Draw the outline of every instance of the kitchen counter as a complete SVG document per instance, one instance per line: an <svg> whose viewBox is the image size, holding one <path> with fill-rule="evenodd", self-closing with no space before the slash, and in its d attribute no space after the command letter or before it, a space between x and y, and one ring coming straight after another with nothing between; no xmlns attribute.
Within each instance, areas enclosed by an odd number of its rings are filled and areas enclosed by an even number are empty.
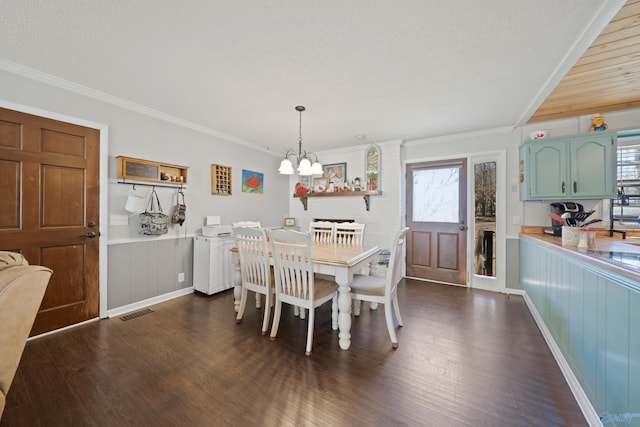
<svg viewBox="0 0 640 427"><path fill-rule="evenodd" d="M640 238L633 236L622 239L620 235L608 236L608 230L599 231L596 240L596 248L592 250L580 249L573 247L562 246L562 238L542 233L542 227L523 227L520 234L520 238L532 239L539 243L546 245L551 246L564 253L606 269L634 280L640 281Z"/></svg>

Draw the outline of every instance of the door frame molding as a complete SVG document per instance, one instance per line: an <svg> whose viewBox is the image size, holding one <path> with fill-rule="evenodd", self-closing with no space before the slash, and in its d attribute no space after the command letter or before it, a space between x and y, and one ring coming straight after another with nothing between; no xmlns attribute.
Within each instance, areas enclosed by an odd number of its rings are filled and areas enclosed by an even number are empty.
<svg viewBox="0 0 640 427"><path fill-rule="evenodd" d="M474 240L473 235L474 230L470 227L468 231L466 252L467 272L466 286L476 288L489 290L503 293L506 292L506 213L507 205L506 192L506 178L507 174L506 155L506 149L499 149L482 152L462 154L453 154L442 156L414 158L408 160L403 152L401 156L403 173L402 186L402 192L406 194L406 176L408 164L466 158L467 162L467 224L474 224L475 214L473 192L473 165L481 161L496 161L496 248L496 252L501 256L496 261L496 277L480 281L473 273ZM403 196L401 207L403 221L406 225L406 201Z"/></svg>
<svg viewBox="0 0 640 427"><path fill-rule="evenodd" d="M99 202L100 200L99 219L99 231L100 235L99 242L99 318L104 318L108 317L107 308L107 261L108 224L105 222L108 217L108 164L109 142L109 129L108 125L58 113L0 99L0 107L33 115L95 129L98 129L100 134L100 157L99 162L100 172L99 177L100 187Z"/></svg>
<svg viewBox="0 0 640 427"><path fill-rule="evenodd" d="M468 179L468 206L473 207L468 210L469 237L467 243L468 283L469 287L505 293L506 290L506 173L506 149L468 155L469 168ZM475 228L474 195L474 168L475 164L490 161L496 161L496 253L500 255L496 260L496 277L479 276L474 273Z"/></svg>

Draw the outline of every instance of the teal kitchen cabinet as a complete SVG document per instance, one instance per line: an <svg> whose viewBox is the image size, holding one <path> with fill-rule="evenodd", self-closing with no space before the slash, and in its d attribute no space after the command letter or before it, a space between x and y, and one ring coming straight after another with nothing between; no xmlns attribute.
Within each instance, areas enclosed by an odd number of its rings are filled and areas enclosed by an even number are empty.
<svg viewBox="0 0 640 427"><path fill-rule="evenodd" d="M547 138L540 140L526 141L519 147L520 155L520 200L543 200L600 199L616 197L616 157L617 137L615 132L601 132L584 135Z"/></svg>

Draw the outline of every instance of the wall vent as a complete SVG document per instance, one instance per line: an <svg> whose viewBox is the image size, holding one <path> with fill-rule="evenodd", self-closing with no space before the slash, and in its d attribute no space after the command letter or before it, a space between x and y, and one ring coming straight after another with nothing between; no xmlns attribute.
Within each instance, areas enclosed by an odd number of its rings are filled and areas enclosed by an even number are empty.
<svg viewBox="0 0 640 427"><path fill-rule="evenodd" d="M125 321L142 316L143 315L153 312L153 310L146 308L148 309L145 309L130 313L126 315L120 317L121 320Z"/></svg>

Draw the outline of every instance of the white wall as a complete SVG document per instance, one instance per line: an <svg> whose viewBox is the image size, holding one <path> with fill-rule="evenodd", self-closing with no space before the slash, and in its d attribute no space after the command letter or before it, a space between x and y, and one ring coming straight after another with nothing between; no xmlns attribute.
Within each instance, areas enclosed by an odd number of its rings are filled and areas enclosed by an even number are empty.
<svg viewBox="0 0 640 427"><path fill-rule="evenodd" d="M100 184L107 188L108 214L101 218L104 227L111 220L129 214L123 209L130 186L116 183L116 156L126 156L188 166L188 184L185 193L187 209L186 213L187 219L183 227L173 226L169 235L183 236L186 228L189 234L198 232L206 215L220 215L224 223L240 220L256 219L267 225L282 223L282 218L288 215L287 177L280 176L277 171L280 159L276 156L208 134L169 122L107 102L0 70L0 100L5 106L14 104L25 107L30 112L35 109L105 125L108 129L108 141L100 141L109 145L105 164L108 164L108 180ZM211 195L211 166L212 162L232 166L233 196ZM105 237L110 241L143 240L151 237L139 235L136 230L137 216L132 215L128 226L119 225L109 226ZM264 195L259 195L241 192L241 174L242 168L264 173ZM164 211L169 212L175 200L175 189L157 188Z"/></svg>
<svg viewBox="0 0 640 427"><path fill-rule="evenodd" d="M519 132L510 128L501 128L478 132L409 141L405 145L405 158L407 163L413 163L422 161L446 158L479 156L484 153L506 151L506 181L507 185L506 198L506 216L507 220L506 229L507 236L518 236L520 226L514 218L520 216L518 177L518 156Z"/></svg>
<svg viewBox="0 0 640 427"><path fill-rule="evenodd" d="M518 147L534 129L550 129L553 136L588 132L591 116L585 116L525 126L521 128L503 128L465 134L403 142L398 141L375 142L381 148L381 196L371 196L371 211L366 210L362 197L308 198L308 211L304 211L300 200L292 198L296 178L278 175L276 171L281 158L259 149L224 139L212 132L171 122L126 108L114 99L104 101L69 84L67 88L59 88L60 80L49 84L46 78L33 79L21 77L11 72L0 70L0 105L23 106L30 110L39 110L104 125L108 132L106 159L102 159L108 169L102 184L106 189L101 220L103 224L127 214L124 208L129 186L115 183L115 157L121 155L189 166L189 183L186 191L187 219L183 227L173 227L170 238L198 232L206 215L220 215L224 224L239 220L260 220L265 226L280 225L284 217L296 217L301 229L306 229L311 218L350 218L367 224L366 241L386 247L394 232L403 224L404 190L403 179L404 163L448 157L478 155L485 152L505 150L507 162L506 238L516 238L521 225L548 225L548 202L520 202L518 191ZM364 155L367 144L317 154L323 164L347 162L347 178L365 177ZM210 195L210 166L213 162L233 167L233 195L229 197ZM150 238L136 233L137 218L131 217L128 225L115 225L107 227L103 238L111 242L138 241ZM241 172L243 168L264 173L265 195L241 193ZM611 129L621 129L640 125L640 109L606 114L606 121ZM159 189L164 211L169 211L174 201L175 190ZM584 207L590 208L599 202L591 202Z"/></svg>
<svg viewBox="0 0 640 427"><path fill-rule="evenodd" d="M378 245L384 248L388 248L395 233L401 226L401 173L401 140L375 143L381 150L381 164L380 187L383 195L370 197L370 211L366 210L363 196L308 198L308 210L304 211L303 206L299 199L291 198L289 202L290 215L297 219L297 223L302 231L307 231L310 221L314 218L354 219L356 222L365 223L365 243ZM365 152L369 144L325 152L316 152L322 164L347 163L347 179L350 181L359 176L362 183L366 184L365 165ZM289 195L293 194L297 176L291 176Z"/></svg>
<svg viewBox="0 0 640 427"><path fill-rule="evenodd" d="M100 317L108 317L109 271L145 271L153 265L130 265L136 261L127 258L123 263L108 258L108 245L136 245L141 242L153 243L158 248L168 239L175 238L175 252L163 253L165 262L175 264L176 272L185 272L187 278L191 278L191 243L180 239L198 232L206 215L220 215L224 224L239 220L260 220L264 225L281 224L284 217L288 216L288 179L276 173L280 158L269 153L219 136L216 132L145 109L47 76L35 75L33 79L20 76L0 68L0 106L28 113L101 129L100 216ZM188 166L188 181L185 195L187 208L185 224L181 227L173 225L168 235L158 237L141 235L137 233L138 215L128 215L124 208L130 186L116 183L116 156L125 156ZM191 283L178 281L177 275L159 277L152 294L141 281L131 281L131 286L125 290L127 298L120 299L131 304L125 307L109 307L124 310L130 310L163 300L188 289ZM232 167L233 196L211 195L211 163L218 163ZM264 173L264 195L250 194L241 192L241 176L242 168ZM158 187L157 191L165 212L169 214L175 201L176 190ZM123 219L126 225L108 225L113 221Z"/></svg>

